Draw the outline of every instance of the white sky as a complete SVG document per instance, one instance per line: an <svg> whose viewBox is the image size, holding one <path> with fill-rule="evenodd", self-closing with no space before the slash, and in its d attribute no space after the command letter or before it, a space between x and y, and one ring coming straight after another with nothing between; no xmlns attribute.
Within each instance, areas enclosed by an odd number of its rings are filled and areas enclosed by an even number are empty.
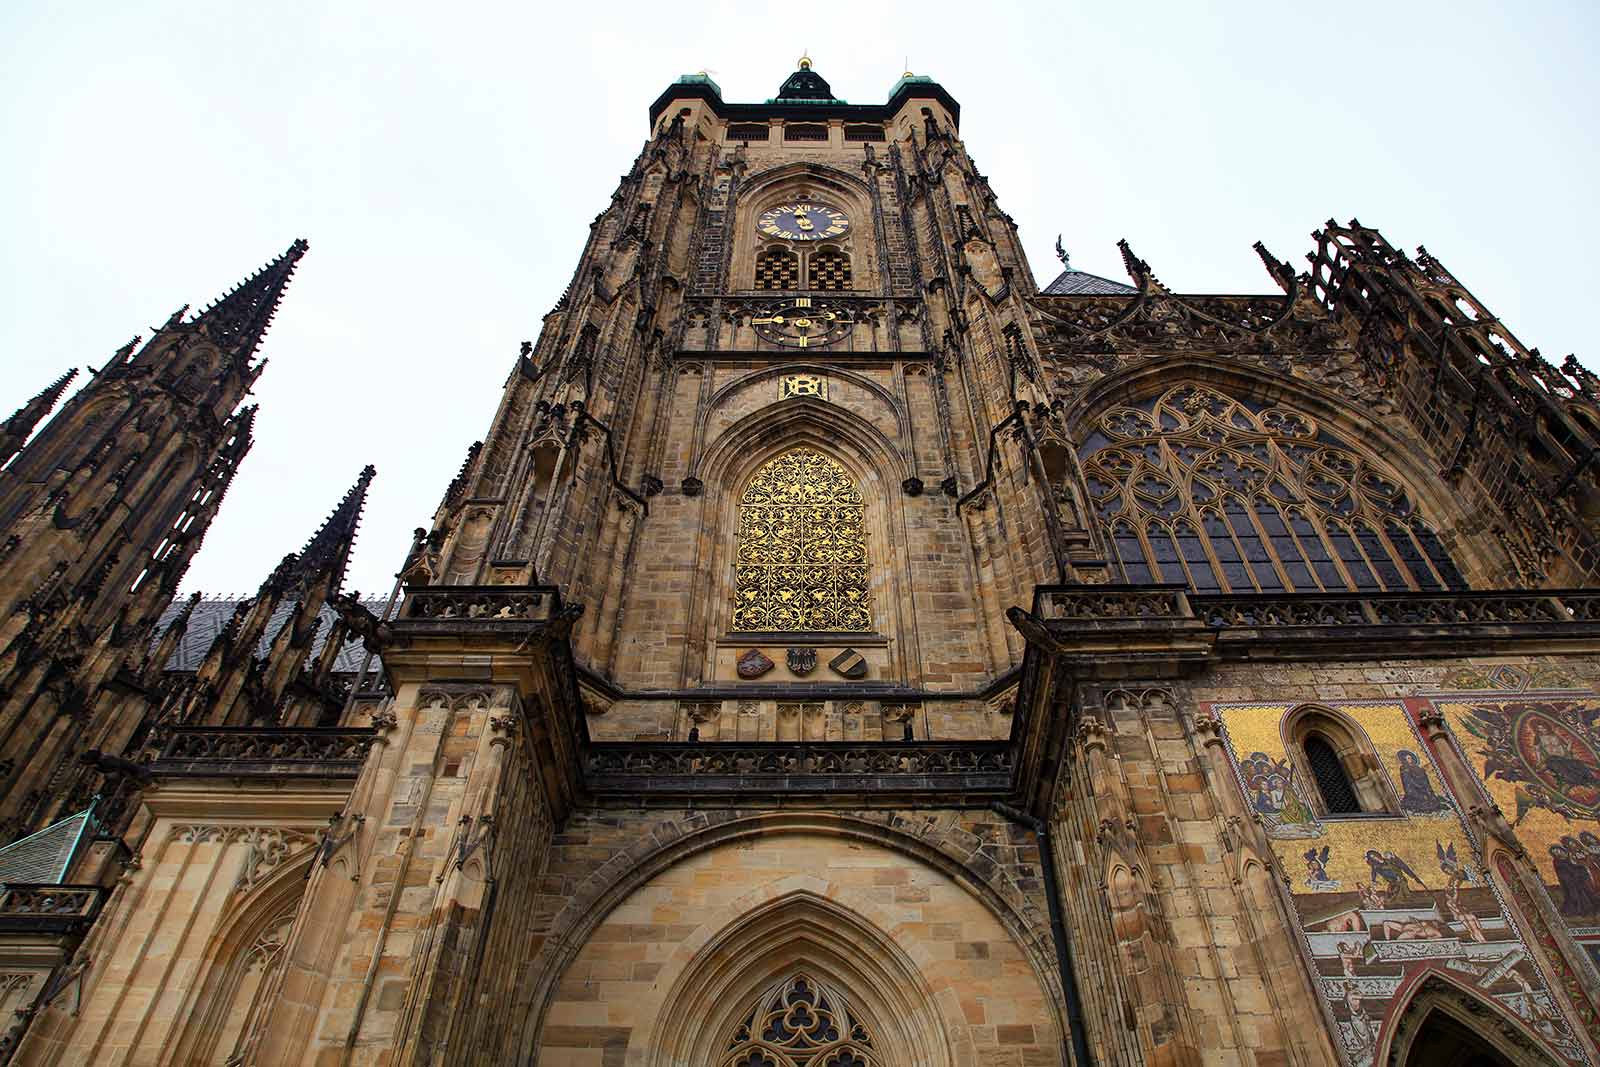
<svg viewBox="0 0 1600 1067"><path fill-rule="evenodd" d="M1274 291L1250 246L1256 238L1299 267L1324 219L1357 217L1408 250L1423 242L1523 340L1557 361L1570 349L1596 367L1587 260L1600 241L1594 206L1597 7L1580 3L1053 3L561 4L102 2L54 4L15 0L0 6L0 144L0 418L68 367L94 364L184 303L205 304L301 235L312 243L265 345L257 442L190 575L189 589L252 593L280 555L299 547L368 460L379 467L347 587L385 594L414 526L425 525L470 442L485 434L507 371L569 279L589 225L648 135L647 106L677 75L709 67L730 103L769 98L807 47L837 95L854 103L881 103L904 66L936 77L963 106L962 137L1021 230L1041 282L1053 278L1058 231L1079 268L1123 278L1115 241L1125 236L1165 283L1184 292Z"/></svg>

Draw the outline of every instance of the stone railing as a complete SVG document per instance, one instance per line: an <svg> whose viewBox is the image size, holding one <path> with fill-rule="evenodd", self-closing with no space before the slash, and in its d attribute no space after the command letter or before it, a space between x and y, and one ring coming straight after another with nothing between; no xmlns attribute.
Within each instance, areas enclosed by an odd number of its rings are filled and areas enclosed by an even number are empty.
<svg viewBox="0 0 1600 1067"><path fill-rule="evenodd" d="M72 932L87 928L98 912L108 892L99 885L11 884L0 885L0 932Z"/></svg>
<svg viewBox="0 0 1600 1067"><path fill-rule="evenodd" d="M1432 628L1600 623L1600 590L1508 591L1504 590L1427 593L1196 594L1174 585L1048 587L1038 590L1035 614L1043 621L1102 623L1163 620L1198 620L1210 629L1390 626Z"/></svg>
<svg viewBox="0 0 1600 1067"><path fill-rule="evenodd" d="M429 586L409 588L401 617L406 622L452 622L464 620L489 622L528 623L549 621L560 608L559 595L553 588L530 588L523 586Z"/></svg>
<svg viewBox="0 0 1600 1067"><path fill-rule="evenodd" d="M776 742L738 743L598 742L586 746L584 783L595 794L703 794L803 792L808 794L852 792L1002 794L1009 788L1013 761L1008 741L977 741L973 742L822 742L800 743Z"/></svg>
<svg viewBox="0 0 1600 1067"><path fill-rule="evenodd" d="M175 729L166 737L150 770L156 776L280 777L284 776L349 778L357 775L376 732L371 728L299 728L191 727Z"/></svg>

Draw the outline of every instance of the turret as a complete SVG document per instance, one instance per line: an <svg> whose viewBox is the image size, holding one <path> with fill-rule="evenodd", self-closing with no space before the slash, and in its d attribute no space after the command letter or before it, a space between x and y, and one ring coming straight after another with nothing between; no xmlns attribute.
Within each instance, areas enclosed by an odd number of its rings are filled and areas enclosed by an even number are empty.
<svg viewBox="0 0 1600 1067"><path fill-rule="evenodd" d="M37 424L56 404L68 385L77 374L77 369L69 371L32 398L0 426L0 466L4 466L23 446Z"/></svg>

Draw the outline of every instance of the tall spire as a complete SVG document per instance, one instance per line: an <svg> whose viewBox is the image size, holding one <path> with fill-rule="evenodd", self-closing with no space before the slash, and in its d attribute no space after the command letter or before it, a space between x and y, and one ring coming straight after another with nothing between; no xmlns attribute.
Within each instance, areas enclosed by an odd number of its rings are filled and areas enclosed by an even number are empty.
<svg viewBox="0 0 1600 1067"><path fill-rule="evenodd" d="M52 409L78 371L73 368L31 399L7 420L0 424L0 464L4 464L22 447L39 421Z"/></svg>
<svg viewBox="0 0 1600 1067"><path fill-rule="evenodd" d="M356 533L367 492L375 473L375 467L369 464L361 472L357 480L319 530L313 535L300 555L296 569L304 578L309 579L331 569L334 581L330 589L336 592L342 579Z"/></svg>
<svg viewBox="0 0 1600 1067"><path fill-rule="evenodd" d="M258 348L297 264L309 247L305 240L297 239L286 251L198 315L192 322L205 328L209 335L219 346L237 357L248 359Z"/></svg>

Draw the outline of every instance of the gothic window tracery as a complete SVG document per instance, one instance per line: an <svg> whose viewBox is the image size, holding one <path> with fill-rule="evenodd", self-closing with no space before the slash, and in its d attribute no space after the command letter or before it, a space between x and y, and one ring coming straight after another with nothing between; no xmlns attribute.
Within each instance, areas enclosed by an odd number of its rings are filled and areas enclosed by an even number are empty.
<svg viewBox="0 0 1600 1067"><path fill-rule="evenodd" d="M799 973L764 989L751 1008L743 1014L728 1042L726 1055L719 1061L719 1067L882 1067L869 1027L852 1013L844 996L838 989Z"/></svg>
<svg viewBox="0 0 1600 1067"><path fill-rule="evenodd" d="M841 464L813 449L802 447L785 453L763 466L749 483L739 503L732 631L801 631L866 632L872 630L863 499Z"/></svg>
<svg viewBox="0 0 1600 1067"><path fill-rule="evenodd" d="M1282 403L1266 404L1231 398L1212 388L1185 383L1144 402L1109 408L1079 448L1093 508L1128 582L1184 582L1199 592L1388 591L1464 589L1467 584L1432 527L1422 518L1393 474L1318 424L1312 416Z"/></svg>
<svg viewBox="0 0 1600 1067"><path fill-rule="evenodd" d="M759 252L756 261L754 288L758 290L793 290L799 288L799 257L793 252L780 246L770 246Z"/></svg>

